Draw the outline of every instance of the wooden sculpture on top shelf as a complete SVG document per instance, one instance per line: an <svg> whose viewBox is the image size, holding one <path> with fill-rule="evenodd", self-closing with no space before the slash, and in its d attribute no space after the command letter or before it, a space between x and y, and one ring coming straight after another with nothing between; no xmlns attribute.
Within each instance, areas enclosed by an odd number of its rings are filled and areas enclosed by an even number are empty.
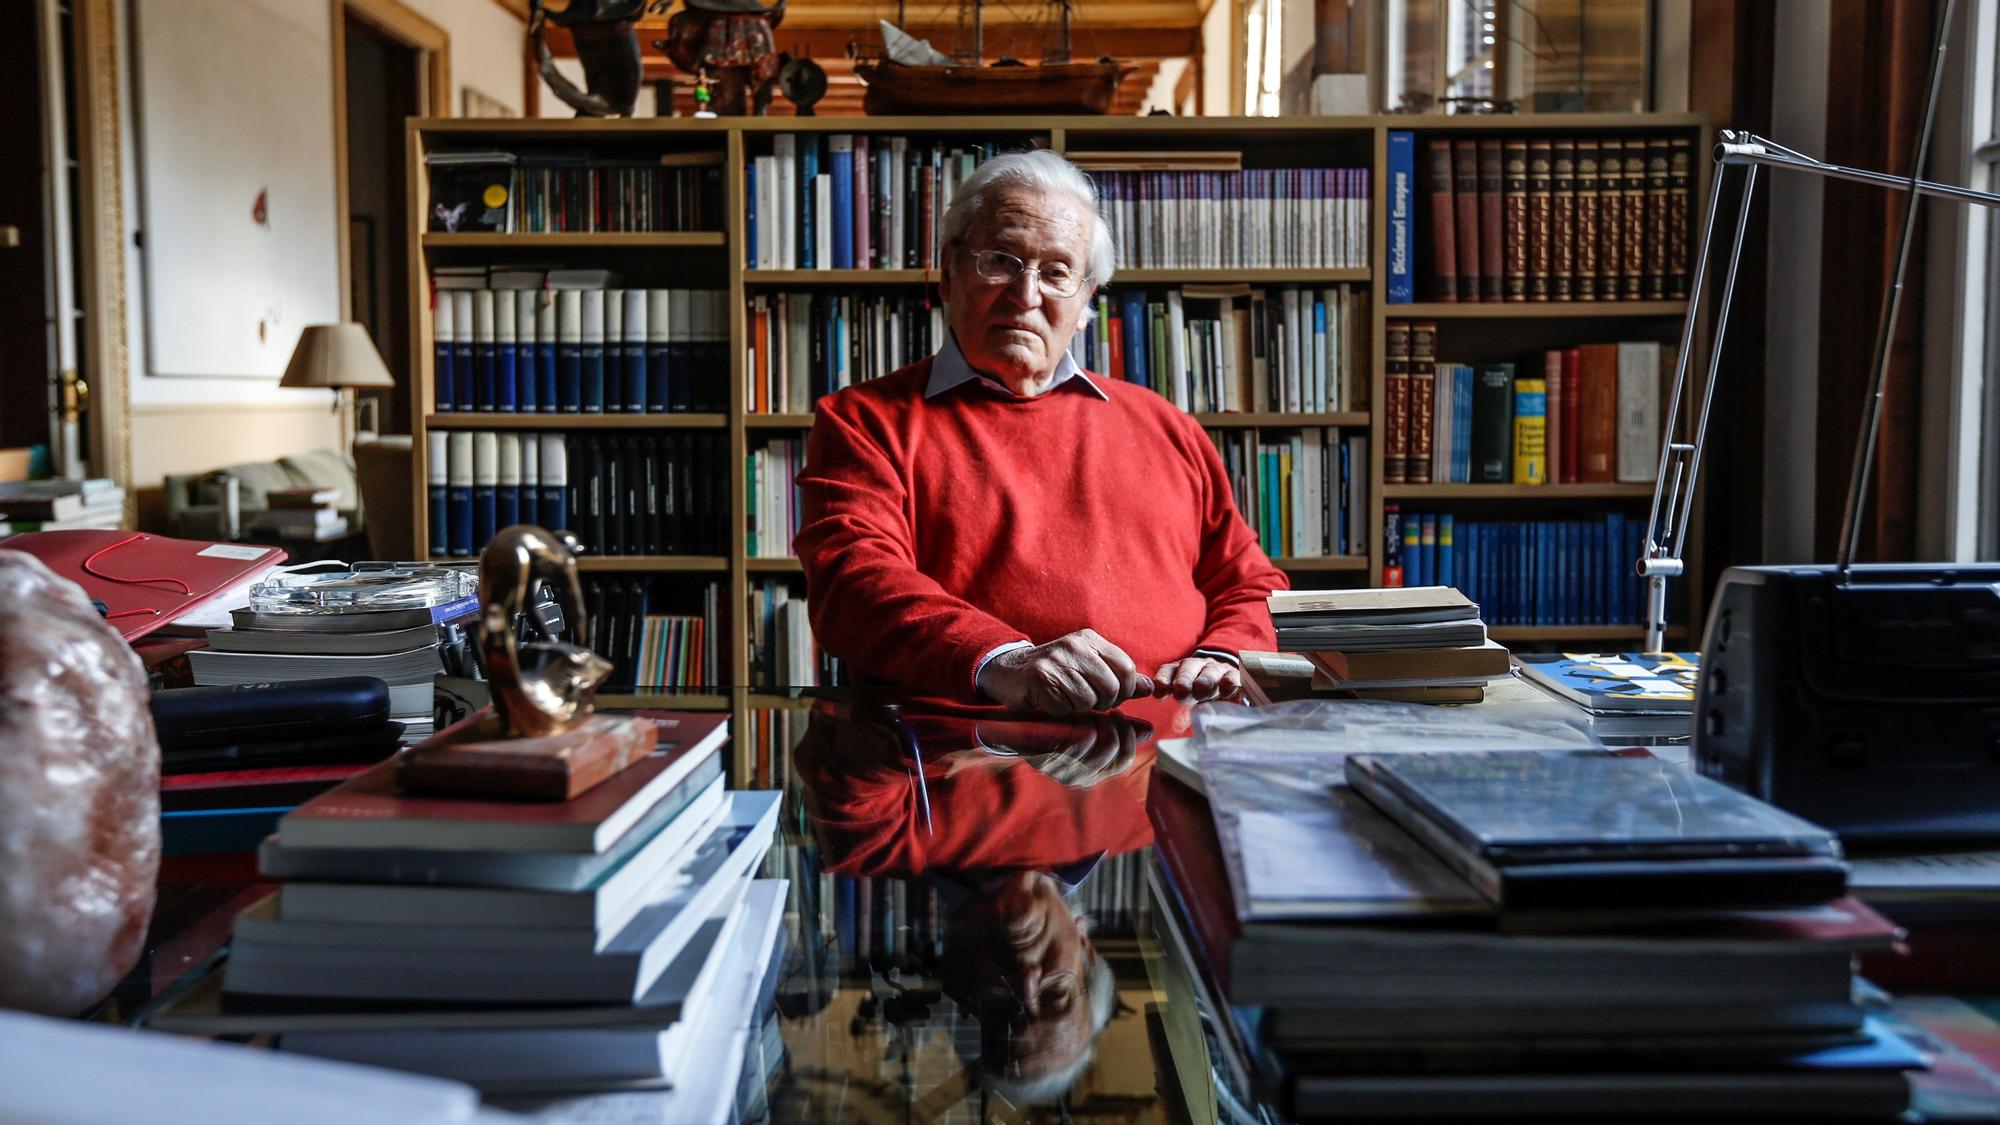
<svg viewBox="0 0 2000 1125"><path fill-rule="evenodd" d="M669 18L667 38L653 41L678 68L704 82L710 93L709 108L715 113L728 116L763 115L768 109L783 61L776 49L775 30L785 15L785 0L776 0L768 6L756 0L687 0L686 7Z"/></svg>
<svg viewBox="0 0 2000 1125"><path fill-rule="evenodd" d="M528 34L540 75L558 97L584 117L632 116L643 75L643 68L636 21L649 10L664 9L664 0L568 0L568 4L551 4L546 0L532 0ZM587 90L580 90L557 69L545 38L545 24L551 21L570 34L585 74Z"/></svg>
<svg viewBox="0 0 2000 1125"><path fill-rule="evenodd" d="M867 85L863 110L870 115L927 114L1107 114L1112 106L1120 83L1131 67L1107 57L1093 62L1072 62L1072 0L1049 0L1060 19L1056 47L1046 52L1040 64L1032 66L1007 56L990 65L985 62L984 0L959 0L961 23L969 13L972 30L971 50L954 59L886 21L878 21L885 41L880 58L856 58L855 74Z"/></svg>
<svg viewBox="0 0 2000 1125"><path fill-rule="evenodd" d="M657 744L657 725L650 719L593 715L595 691L612 671L612 664L587 648L589 635L573 543L534 525L514 525L497 533L480 558L478 642L494 704L410 750L399 760L398 779L405 788L472 795L559 800L571 798L644 758ZM519 640L518 624L539 581L549 583L576 642Z"/></svg>

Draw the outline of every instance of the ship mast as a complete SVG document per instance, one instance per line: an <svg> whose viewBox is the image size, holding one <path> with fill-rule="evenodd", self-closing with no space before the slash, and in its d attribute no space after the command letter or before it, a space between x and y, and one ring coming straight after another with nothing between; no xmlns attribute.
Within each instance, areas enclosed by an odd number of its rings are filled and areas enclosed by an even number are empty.
<svg viewBox="0 0 2000 1125"><path fill-rule="evenodd" d="M1058 49L1045 61L1057 63L1069 63L1072 58L1071 23L1072 7L1072 0L1055 0L1060 12L1060 35Z"/></svg>

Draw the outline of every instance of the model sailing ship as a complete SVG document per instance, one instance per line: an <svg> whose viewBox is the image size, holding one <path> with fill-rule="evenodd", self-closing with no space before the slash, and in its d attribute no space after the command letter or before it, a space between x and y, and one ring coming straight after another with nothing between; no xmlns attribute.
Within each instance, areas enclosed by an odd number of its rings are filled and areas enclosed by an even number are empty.
<svg viewBox="0 0 2000 1125"><path fill-rule="evenodd" d="M1107 114L1128 66L1107 58L1083 63L1071 61L1071 0L1053 0L1060 13L1059 45L1034 67L1007 57L990 66L984 64L983 0L960 0L961 15L971 12L972 46L967 58L955 60L883 20L884 57L856 60L855 72L865 84L864 109L869 115L926 114Z"/></svg>

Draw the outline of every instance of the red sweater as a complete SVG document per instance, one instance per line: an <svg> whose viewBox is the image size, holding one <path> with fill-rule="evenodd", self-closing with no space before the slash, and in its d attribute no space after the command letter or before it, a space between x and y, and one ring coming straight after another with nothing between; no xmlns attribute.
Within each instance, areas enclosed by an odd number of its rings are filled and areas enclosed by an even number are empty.
<svg viewBox="0 0 2000 1125"><path fill-rule="evenodd" d="M805 520L794 541L809 586L811 623L820 646L864 674L931 694L970 698L979 659L998 645L1022 639L1041 644L1087 626L1126 651L1144 675L1201 647L1232 651L1276 647L1264 595L1289 587L1239 515L1220 455L1195 420L1146 388L1084 374L1110 395L1106 402L1080 387L1060 386L1033 398L1010 398L974 381L925 401L931 361L926 359L885 377L842 390L820 402L799 481Z"/></svg>

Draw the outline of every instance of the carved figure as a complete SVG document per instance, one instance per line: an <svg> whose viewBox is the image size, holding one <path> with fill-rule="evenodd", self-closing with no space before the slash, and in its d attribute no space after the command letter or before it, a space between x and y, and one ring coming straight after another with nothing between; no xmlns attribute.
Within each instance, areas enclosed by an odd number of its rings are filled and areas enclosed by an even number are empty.
<svg viewBox="0 0 2000 1125"><path fill-rule="evenodd" d="M542 737L573 729L593 712L595 688L609 675L613 665L589 650L588 626L574 554L571 547L546 530L530 525L513 525L497 533L481 555L478 580L481 603L479 639L494 704L505 737L523 738ZM536 579L548 582L572 629L575 643L519 643L513 626L527 604Z"/></svg>
<svg viewBox="0 0 2000 1125"><path fill-rule="evenodd" d="M108 993L137 962L153 907L161 847L158 798L160 753L149 709L146 677L136 653L99 615L81 589L24 552L0 550L0 858L0 1007L73 1016Z"/></svg>
<svg viewBox="0 0 2000 1125"><path fill-rule="evenodd" d="M554 93L582 116L631 116L644 73L635 21L651 6L662 11L671 0L572 0L561 11L548 11L543 0L533 0L528 31L540 74ZM570 33L585 74L588 91L580 90L557 70L545 41L544 26L549 20Z"/></svg>
<svg viewBox="0 0 2000 1125"><path fill-rule="evenodd" d="M767 7L754 0L688 0L687 7L670 17L667 38L653 42L678 67L689 74L710 79L712 110L721 115L762 115L768 110L782 62L776 50L774 30L783 20L785 1L779 0Z"/></svg>

